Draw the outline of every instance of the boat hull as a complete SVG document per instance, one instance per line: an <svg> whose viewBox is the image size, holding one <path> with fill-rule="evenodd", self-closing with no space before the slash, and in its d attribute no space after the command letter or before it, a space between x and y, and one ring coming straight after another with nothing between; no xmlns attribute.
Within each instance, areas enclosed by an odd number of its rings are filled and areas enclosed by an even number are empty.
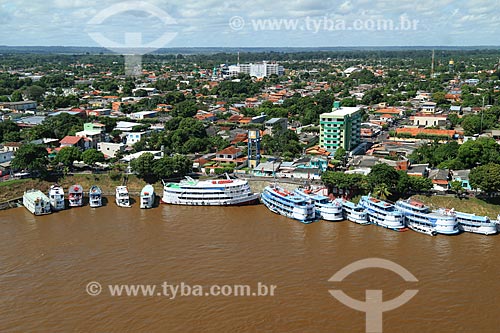
<svg viewBox="0 0 500 333"><path fill-rule="evenodd" d="M306 213L296 212L292 211L292 212L288 211L277 206L263 198L262 199L262 203L271 211L276 214L284 216L288 218L293 219L305 224L309 224L315 221L315 219L309 217Z"/></svg>
<svg viewBox="0 0 500 333"><path fill-rule="evenodd" d="M65 200L63 188L58 185L56 184L57 185L52 185L49 190L48 195L52 211L54 212L56 211L60 211L65 209Z"/></svg>
<svg viewBox="0 0 500 333"><path fill-rule="evenodd" d="M92 202L89 202L89 206L92 208L97 208L102 206L102 202L101 201L97 202L98 201L94 202L90 201Z"/></svg>
<svg viewBox="0 0 500 333"><path fill-rule="evenodd" d="M246 197L241 197L230 199L218 200L220 199L211 200L209 199L201 201L196 200L182 199L177 197L169 196L163 196L161 203L166 204L177 205L200 206L236 206L253 205L259 203L259 193L255 193Z"/></svg>
<svg viewBox="0 0 500 333"><path fill-rule="evenodd" d="M294 190L294 193L306 199L311 200L315 204L316 218L331 222L338 222L344 220L343 216L343 212L342 205L340 201L331 201L326 197L322 195L318 195L313 193L309 190L300 188Z"/></svg>
<svg viewBox="0 0 500 333"><path fill-rule="evenodd" d="M131 208L131 207L130 203L126 203L122 202L117 199L115 201L117 206L124 208Z"/></svg>
<svg viewBox="0 0 500 333"><path fill-rule="evenodd" d="M149 209L153 207L154 203L155 196L141 196L141 201L140 208L143 209Z"/></svg>
<svg viewBox="0 0 500 333"><path fill-rule="evenodd" d="M373 224L389 229L397 231L403 231L407 230L404 222L404 218L403 214L399 211L395 209L394 205L388 203L384 201L373 198L374 197L363 197L360 201L359 206L365 209L367 214L367 219Z"/></svg>
<svg viewBox="0 0 500 333"><path fill-rule="evenodd" d="M43 215L47 215L52 213L52 209L50 203L49 198L44 194L40 191L31 190L24 193L23 198L23 206L29 211L33 214L37 216Z"/></svg>
<svg viewBox="0 0 500 333"><path fill-rule="evenodd" d="M458 227L461 231L480 234L487 235L493 235L498 233L497 227L496 224L488 225L484 226L478 226L466 225L459 223Z"/></svg>
<svg viewBox="0 0 500 333"><path fill-rule="evenodd" d="M367 225L372 224L368 221L366 211L350 201L344 200L342 203L342 209L344 218L348 220L349 221L362 225Z"/></svg>
<svg viewBox="0 0 500 333"><path fill-rule="evenodd" d="M91 187L89 191L89 206L92 208L97 208L102 206L102 194L101 190L97 185L96 187L95 185Z"/></svg>
<svg viewBox="0 0 500 333"><path fill-rule="evenodd" d="M320 210L322 209L317 209L316 212L317 216L321 219L331 222L339 222L344 220L341 210L340 209L340 213L334 212L327 212Z"/></svg>
<svg viewBox="0 0 500 333"><path fill-rule="evenodd" d="M416 232L417 232L432 236L435 236L439 233L433 227L426 225L414 222L407 220L407 227L412 230Z"/></svg>

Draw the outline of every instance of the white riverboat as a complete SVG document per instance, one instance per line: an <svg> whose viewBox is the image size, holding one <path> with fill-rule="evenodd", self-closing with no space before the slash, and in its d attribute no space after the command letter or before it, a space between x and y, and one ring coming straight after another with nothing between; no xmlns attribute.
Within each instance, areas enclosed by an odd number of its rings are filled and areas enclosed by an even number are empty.
<svg viewBox="0 0 500 333"><path fill-rule="evenodd" d="M497 233L497 221L491 220L486 216L478 216L474 214L470 214L457 211L455 214L458 222L458 228L463 231L468 232L481 234L488 235L492 235Z"/></svg>
<svg viewBox="0 0 500 333"><path fill-rule="evenodd" d="M316 211L314 203L310 199L306 199L303 197L292 192L290 192L275 184L271 184L265 188L261 196L261 200L266 207L273 212L307 224L316 221Z"/></svg>
<svg viewBox="0 0 500 333"><path fill-rule="evenodd" d="M343 200L342 203L344 218L352 222L363 225L369 225L370 223L368 220L366 210L358 205L352 202L347 200Z"/></svg>
<svg viewBox="0 0 500 333"><path fill-rule="evenodd" d="M38 190L28 190L28 191L24 192L23 199L23 204L26 209L35 215L44 215L52 213L50 200L44 193Z"/></svg>
<svg viewBox="0 0 500 333"><path fill-rule="evenodd" d="M70 187L68 191L69 195L68 196L69 206L72 207L78 207L83 206L83 188L82 186L77 184Z"/></svg>
<svg viewBox="0 0 500 333"><path fill-rule="evenodd" d="M429 207L418 201L413 199L408 199L406 200L398 200L395 205L397 209L403 213L407 226L414 231L434 236L438 234L444 234L449 235L459 233L457 218L454 214L446 214L440 211L436 211L432 212Z"/></svg>
<svg viewBox="0 0 500 333"><path fill-rule="evenodd" d="M101 188L96 185L92 185L89 191L89 203L90 207L94 208L101 207L102 205L102 193Z"/></svg>
<svg viewBox="0 0 500 333"><path fill-rule="evenodd" d="M57 211L64 210L65 208L65 199L64 192L63 188L59 185L55 184L50 187L48 194L49 200L51 205L52 211Z"/></svg>
<svg viewBox="0 0 500 333"><path fill-rule="evenodd" d="M164 183L162 202L167 204L184 205L209 206L219 206L246 205L258 203L259 194L252 192L247 181L239 179L230 179L227 174L225 179L197 181L189 177L179 183Z"/></svg>
<svg viewBox="0 0 500 333"><path fill-rule="evenodd" d="M155 199L155 194L153 186L149 184L148 184L142 189L140 197L140 208L143 209L148 209L153 207Z"/></svg>
<svg viewBox="0 0 500 333"><path fill-rule="evenodd" d="M327 197L323 195L315 193L312 190L303 188L294 189L294 193L308 200L312 200L315 205L316 213L317 218L320 218L327 221L342 221L344 220L342 208L342 204L341 200L331 200Z"/></svg>
<svg viewBox="0 0 500 333"><path fill-rule="evenodd" d="M118 186L116 187L115 196L115 201L118 206L127 208L131 207L130 202L129 192L127 186Z"/></svg>
<svg viewBox="0 0 500 333"><path fill-rule="evenodd" d="M406 230L404 222L404 218L402 213L396 209L394 205L388 202L374 198L369 195L367 196L362 196L359 205L366 210L369 221L374 224L390 229L397 231L401 231Z"/></svg>

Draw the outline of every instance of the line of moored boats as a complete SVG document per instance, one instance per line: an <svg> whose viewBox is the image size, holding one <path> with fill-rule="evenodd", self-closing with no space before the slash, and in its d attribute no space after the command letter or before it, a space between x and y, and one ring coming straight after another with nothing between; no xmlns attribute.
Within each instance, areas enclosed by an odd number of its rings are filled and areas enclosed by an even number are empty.
<svg viewBox="0 0 500 333"><path fill-rule="evenodd" d="M309 223L322 219L328 221L340 221L347 220L364 225L373 224L397 231L412 230L433 236L439 234L452 235L463 231L489 235L497 233L500 216L495 220L491 220L486 216L480 216L444 209L432 210L422 203L412 199L402 200L393 203L375 198L370 195L362 196L358 204L344 199L332 199L320 193L321 189L299 188L289 191L274 183L267 186L261 194L252 192L246 180L229 178L226 174L226 179L208 180L196 180L189 177L178 183L164 183L161 203L177 205L220 206L248 205L258 203L259 199L267 208L273 212L304 223ZM35 215L41 215L65 209L65 193L62 187L56 184L49 189L48 196L38 190L26 191L23 197L23 205ZM68 190L68 202L70 207L82 207L85 193L81 185L73 185ZM153 186L148 184L142 190L140 196L140 208L153 208L156 196ZM115 203L120 207L132 207L127 186L116 186ZM101 189L95 185L88 190L89 205L94 208L103 206L103 198Z"/></svg>
<svg viewBox="0 0 500 333"><path fill-rule="evenodd" d="M63 188L56 183L49 188L48 195L39 190L29 190L24 193L23 198L23 205L32 213L36 215L45 215L54 212L66 209L65 193ZM84 200L85 192L81 185L76 184L68 188L68 203L69 207L80 207L84 205ZM148 184L142 189L140 197L140 208L148 209L154 206L155 195L153 186ZM89 206L95 208L103 206L103 196L102 191L98 185L92 185L87 193L88 197ZM117 186L115 192L115 203L120 207L131 207L129 192L127 186Z"/></svg>
<svg viewBox="0 0 500 333"><path fill-rule="evenodd" d="M336 199L332 200L328 197L305 188L299 188L289 192L276 184L271 184L265 188L261 196L261 200L271 211L299 221L305 223L310 223L321 219L329 221L341 221L346 219L353 222L364 225L373 224L397 231L405 231L409 229L433 236L440 234L449 235L457 234L462 231L490 235L497 233L500 216L495 220L491 220L486 216L480 216L441 208L436 210L432 210L421 202L412 199L400 200L393 204L389 202L375 198L370 195L362 196L358 204L344 199Z"/></svg>

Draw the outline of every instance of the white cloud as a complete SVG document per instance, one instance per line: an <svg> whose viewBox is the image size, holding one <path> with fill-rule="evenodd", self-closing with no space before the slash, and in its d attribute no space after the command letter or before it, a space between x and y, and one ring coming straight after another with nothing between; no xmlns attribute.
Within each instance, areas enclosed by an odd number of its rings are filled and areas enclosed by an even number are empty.
<svg viewBox="0 0 500 333"><path fill-rule="evenodd" d="M500 1L482 0L420 0L416 2L408 0L276 0L229 0L225 1L215 0L143 0L165 11L178 21L176 29L180 34L174 43L179 46L261 46L308 46L369 45L386 45L487 44L498 43L500 19L497 7ZM115 0L16 0L0 1L0 12L2 28L2 43L14 45L27 44L91 45L91 41L86 33L88 20L107 7L123 1ZM396 21L405 13L409 18L419 20L419 29L415 32L374 32L344 31L311 33L307 31L254 31L248 27L239 32L232 31L228 24L229 18L238 15L248 20L272 18L283 19L303 19L308 16L320 18L343 19L349 23L356 19L392 19ZM148 17L133 13L127 16L123 15L106 21L108 30L117 34L130 28L139 29L144 28L147 32L162 31L162 24Z"/></svg>

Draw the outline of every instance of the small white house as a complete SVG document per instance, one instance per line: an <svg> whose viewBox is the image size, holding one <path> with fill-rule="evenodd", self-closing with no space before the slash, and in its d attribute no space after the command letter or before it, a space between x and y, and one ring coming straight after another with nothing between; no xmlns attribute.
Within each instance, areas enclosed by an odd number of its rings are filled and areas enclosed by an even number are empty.
<svg viewBox="0 0 500 333"><path fill-rule="evenodd" d="M126 145L122 143L117 143L99 142L101 143L97 143L97 150L101 152L106 156L113 158L116 157L117 153L120 152L124 152L125 150Z"/></svg>
<svg viewBox="0 0 500 333"><path fill-rule="evenodd" d="M126 145L131 146L140 141L145 136L147 132L131 132L126 134Z"/></svg>

